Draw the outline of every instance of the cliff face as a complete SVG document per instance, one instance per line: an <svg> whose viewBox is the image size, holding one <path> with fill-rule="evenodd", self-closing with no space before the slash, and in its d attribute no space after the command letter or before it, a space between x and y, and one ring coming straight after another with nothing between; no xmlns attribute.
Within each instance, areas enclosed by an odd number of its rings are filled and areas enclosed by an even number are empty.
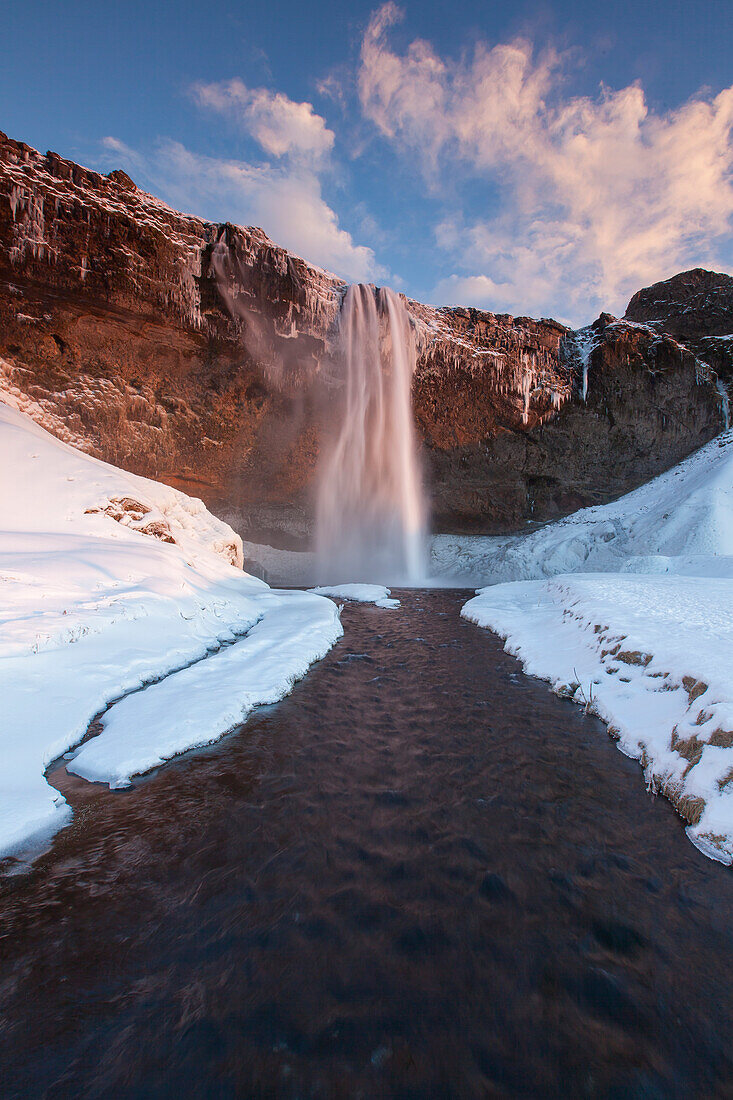
<svg viewBox="0 0 733 1100"><path fill-rule="evenodd" d="M0 389L60 437L123 467L182 485L234 519L243 533L287 545L308 536L312 479L328 414L323 385L337 333L344 283L273 244L260 229L214 224L178 213L142 191L121 171L106 177L0 135ZM659 472L714 435L721 426L721 400L714 383L683 344L650 328L602 320L591 333L573 334L557 323L463 309L435 309L408 300L419 352L413 397L437 526L447 529L504 530L612 496ZM581 397L586 360L588 393Z"/></svg>
<svg viewBox="0 0 733 1100"><path fill-rule="evenodd" d="M714 369L723 381L733 378L733 277L723 273L717 273L698 268L685 272L641 290L633 296L627 308L625 317L632 321L643 322L671 334L691 348Z"/></svg>
<svg viewBox="0 0 733 1100"><path fill-rule="evenodd" d="M443 528L498 532L517 528L528 519L545 519L618 496L680 460L721 429L721 400L710 381L710 372L684 347L671 337L603 315L594 325L578 333L565 332L560 340L559 359L572 387L572 395L552 418L537 427L481 433L480 420L463 419L476 430L464 433L453 447L431 449L435 480L435 509ZM472 405L471 388L464 383L460 387Z"/></svg>
<svg viewBox="0 0 733 1100"><path fill-rule="evenodd" d="M296 328L299 362L314 371L340 304L340 282L275 247L260 230L218 226L178 214L140 191L123 173L100 176L49 153L44 157L27 147L0 137L0 355L5 359L4 379L55 432L94 454L140 473L192 482L204 495L221 497L230 483L246 493L250 470L253 490L282 499L298 490L298 465L281 458L295 443L277 428L292 423L292 399L285 387L268 385L266 367ZM246 299L259 335L260 362L249 353L241 322L230 316L210 269L212 252L219 240L236 256L240 299Z"/></svg>

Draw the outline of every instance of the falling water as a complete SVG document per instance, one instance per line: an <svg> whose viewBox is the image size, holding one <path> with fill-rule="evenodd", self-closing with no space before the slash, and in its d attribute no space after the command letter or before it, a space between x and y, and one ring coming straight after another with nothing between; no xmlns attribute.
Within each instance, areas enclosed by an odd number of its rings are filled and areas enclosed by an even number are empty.
<svg viewBox="0 0 733 1100"><path fill-rule="evenodd" d="M360 285L348 287L341 313L338 365L341 403L338 412L338 430L321 463L318 486L316 547L320 578L331 583L346 581L418 582L425 576L425 508L411 404L411 385L415 364L415 346L409 314L399 296L389 289Z"/></svg>

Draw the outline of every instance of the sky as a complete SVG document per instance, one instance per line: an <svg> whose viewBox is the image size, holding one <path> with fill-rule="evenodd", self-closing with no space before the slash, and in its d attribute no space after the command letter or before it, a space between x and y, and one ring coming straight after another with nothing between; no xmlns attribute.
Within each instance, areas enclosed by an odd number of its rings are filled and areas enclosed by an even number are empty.
<svg viewBox="0 0 733 1100"><path fill-rule="evenodd" d="M275 242L347 279L390 285L419 300L588 323L604 310L620 315L636 289L694 266L733 272L733 0L541 0L361 2L337 0L197 1L23 0L3 15L3 63L0 67L0 128L11 136L106 172L122 166L140 186L177 208L213 220L261 226Z"/></svg>

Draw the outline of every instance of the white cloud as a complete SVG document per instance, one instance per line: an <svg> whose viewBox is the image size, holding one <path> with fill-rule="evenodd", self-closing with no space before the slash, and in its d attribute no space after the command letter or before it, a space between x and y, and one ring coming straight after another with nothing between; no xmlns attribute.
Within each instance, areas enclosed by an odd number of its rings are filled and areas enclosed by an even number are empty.
<svg viewBox="0 0 733 1100"><path fill-rule="evenodd" d="M337 70L333 70L316 82L316 88L318 92L323 98L328 99L337 104L341 109L345 109L346 105L346 96L344 86L345 81L344 76L344 70L341 66L341 73ZM345 79L348 81L348 74Z"/></svg>
<svg viewBox="0 0 733 1100"><path fill-rule="evenodd" d="M115 167L121 162L157 194L176 207L214 220L261 226L273 240L309 261L354 281L369 281L387 274L377 263L372 249L355 243L350 234L339 226L338 217L322 196L320 182L316 173L300 168L287 168L276 165L253 165L245 162L207 157L193 153L180 143L165 140L149 153L136 152L114 138L106 138L103 145L115 158Z"/></svg>
<svg viewBox="0 0 733 1100"><path fill-rule="evenodd" d="M112 136L107 136L102 139L102 145L109 155L114 158L115 166L118 166L118 161L124 162L127 168L131 171L139 170L144 172L145 164L145 158L130 146L118 139Z"/></svg>
<svg viewBox="0 0 733 1100"><path fill-rule="evenodd" d="M552 312L579 320L602 305L620 311L632 292L644 284L696 264L723 266L730 262L733 209L733 85L716 96L701 94L667 113L651 111L639 83L615 91L602 86L596 98L563 94L572 55L547 50L536 56L530 42L520 39L491 47L479 43L470 57L456 61L441 58L428 43L415 39L402 55L391 50L386 32L402 15L394 3L387 3L374 13L362 43L358 90L363 112L404 156L417 159L434 189L438 180L453 181L459 173L483 176L499 187L500 208L481 217L457 217L437 228L436 239L463 272L436 286L436 292L472 293L475 304L523 311Z"/></svg>
<svg viewBox="0 0 733 1100"><path fill-rule="evenodd" d="M264 88L250 89L238 77L227 81L207 84L197 83L191 89L194 99L201 106L230 116L261 145L267 154L276 157L289 157L294 160L305 161L315 166L325 162L333 149L334 133L327 127L324 119L316 113L311 103L294 101L282 93L270 91Z"/></svg>

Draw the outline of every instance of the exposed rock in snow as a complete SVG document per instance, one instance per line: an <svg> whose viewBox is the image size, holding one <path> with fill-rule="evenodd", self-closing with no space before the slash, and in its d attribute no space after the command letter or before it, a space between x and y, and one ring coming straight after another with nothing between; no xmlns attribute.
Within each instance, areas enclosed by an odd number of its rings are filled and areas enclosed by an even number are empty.
<svg viewBox="0 0 733 1100"><path fill-rule="evenodd" d="M114 468L61 443L21 413L0 402L0 638L0 693L3 703L0 790L0 855L19 848L34 834L54 831L68 818L68 806L43 778L46 765L83 739L92 718L117 699L148 684L142 692L113 706L102 719L103 734L81 747L79 772L116 784L186 748L211 741L245 718L252 705L281 697L312 661L321 657L342 632L335 605L313 594L273 592L262 581L241 572L242 543L233 530L210 514L201 502L165 485ZM177 686L195 684L196 698L182 701ZM152 683L190 665L170 682Z"/></svg>
<svg viewBox="0 0 733 1100"><path fill-rule="evenodd" d="M666 795L689 825L688 835L707 856L733 864L733 686L729 675L733 662L733 578L600 575L498 585L484 590L464 607L463 616L506 637L506 649L520 658L527 673L549 680L557 691L602 717L624 753L641 761L649 789Z"/></svg>

